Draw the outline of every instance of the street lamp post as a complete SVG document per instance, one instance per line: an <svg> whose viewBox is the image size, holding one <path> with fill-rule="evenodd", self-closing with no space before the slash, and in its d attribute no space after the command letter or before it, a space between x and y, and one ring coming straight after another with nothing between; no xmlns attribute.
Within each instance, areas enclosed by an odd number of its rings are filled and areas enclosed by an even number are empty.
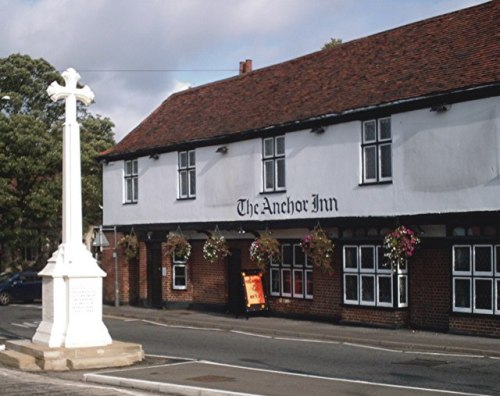
<svg viewBox="0 0 500 396"><path fill-rule="evenodd" d="M100 225L98 229L96 237L91 245L95 247L99 247L101 251L106 247L110 246L109 242L106 237L104 233L106 231L113 231L114 243L113 247L114 269L114 303L115 307L119 307L120 304L119 299L119 285L118 266L117 243L117 233L116 226L104 226Z"/></svg>

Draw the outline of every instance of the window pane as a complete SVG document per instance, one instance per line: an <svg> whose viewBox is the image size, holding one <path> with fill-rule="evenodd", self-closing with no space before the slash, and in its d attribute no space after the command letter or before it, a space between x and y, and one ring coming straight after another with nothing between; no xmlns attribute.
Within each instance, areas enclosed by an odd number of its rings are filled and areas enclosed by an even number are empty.
<svg viewBox="0 0 500 396"><path fill-rule="evenodd" d="M126 179L126 202L131 202L133 198L133 187L132 180L133 179L130 178Z"/></svg>
<svg viewBox="0 0 500 396"><path fill-rule="evenodd" d="M379 120L379 139L382 140L386 140L391 139L391 122L390 118L387 118Z"/></svg>
<svg viewBox="0 0 500 396"><path fill-rule="evenodd" d="M177 287L185 287L186 285L186 273L185 271L186 267L182 265L177 265L173 267L174 277L174 286Z"/></svg>
<svg viewBox="0 0 500 396"><path fill-rule="evenodd" d="M356 269L358 268L357 257L357 247L344 247L344 268L349 269Z"/></svg>
<svg viewBox="0 0 500 396"><path fill-rule="evenodd" d="M392 167L391 148L391 144L383 144L385 145L380 145L379 150L380 148L380 174L381 178L388 178L392 177Z"/></svg>
<svg viewBox="0 0 500 396"><path fill-rule="evenodd" d="M265 178L264 182L265 190L273 190L274 188L274 160L264 161L264 178Z"/></svg>
<svg viewBox="0 0 500 396"><path fill-rule="evenodd" d="M135 177L132 179L133 189L133 196L132 198L134 202L137 202L138 200L138 179L139 178Z"/></svg>
<svg viewBox="0 0 500 396"><path fill-rule="evenodd" d="M131 161L125 161L125 176L131 175L132 171L132 166Z"/></svg>
<svg viewBox="0 0 500 396"><path fill-rule="evenodd" d="M399 287L399 304L402 305L406 305L407 303L407 277L405 276L400 276L398 277Z"/></svg>
<svg viewBox="0 0 500 396"><path fill-rule="evenodd" d="M187 171L181 171L180 174L180 193L181 197L187 197L188 193L188 175Z"/></svg>
<svg viewBox="0 0 500 396"><path fill-rule="evenodd" d="M306 271L306 295L309 296L313 296L313 271Z"/></svg>
<svg viewBox="0 0 500 396"><path fill-rule="evenodd" d="M276 156L284 155L285 153L285 139L282 135L281 137L276 137Z"/></svg>
<svg viewBox="0 0 500 396"><path fill-rule="evenodd" d="M479 272L492 272L492 248L489 246L474 246L474 271Z"/></svg>
<svg viewBox="0 0 500 396"><path fill-rule="evenodd" d="M492 305L493 301L492 297L492 288L493 284L492 279L474 279L474 285L475 309L486 310L492 310Z"/></svg>
<svg viewBox="0 0 500 396"><path fill-rule="evenodd" d="M293 262L293 249L291 244L282 244L282 261L283 265L287 265L288 266L292 264Z"/></svg>
<svg viewBox="0 0 500 396"><path fill-rule="evenodd" d="M500 246L496 246L496 273L500 275Z"/></svg>
<svg viewBox="0 0 500 396"><path fill-rule="evenodd" d="M294 247L294 265L301 266L305 264L305 255L300 245L299 244L295 244Z"/></svg>
<svg viewBox="0 0 500 396"><path fill-rule="evenodd" d="M350 274L344 276L344 280L345 296L346 300L352 300L357 301L358 299L358 276L356 275L350 275Z"/></svg>
<svg viewBox="0 0 500 396"><path fill-rule="evenodd" d="M266 158L275 156L274 155L274 138L266 138L268 139L264 139L263 148L263 156Z"/></svg>
<svg viewBox="0 0 500 396"><path fill-rule="evenodd" d="M279 188L285 188L285 159L280 159L276 160L276 187Z"/></svg>
<svg viewBox="0 0 500 396"><path fill-rule="evenodd" d="M390 276L379 276L378 279L378 299L380 303L392 303L392 277Z"/></svg>
<svg viewBox="0 0 500 396"><path fill-rule="evenodd" d="M282 290L283 294L291 294L291 271L289 270L282 270L282 280L283 282L282 286Z"/></svg>
<svg viewBox="0 0 500 396"><path fill-rule="evenodd" d="M381 270L390 270L391 268L390 264L388 260L385 256L385 250L382 246L378 246L377 248L378 262L378 269Z"/></svg>
<svg viewBox="0 0 500 396"><path fill-rule="evenodd" d="M471 308L470 279L454 279L454 299L456 308Z"/></svg>
<svg viewBox="0 0 500 396"><path fill-rule="evenodd" d="M134 175L137 175L138 173L138 160L133 160L132 163L132 171Z"/></svg>
<svg viewBox="0 0 500 396"><path fill-rule="evenodd" d="M179 168L186 168L187 166L187 152L179 152Z"/></svg>
<svg viewBox="0 0 500 396"><path fill-rule="evenodd" d="M364 122L363 127L363 142L365 143L374 142L376 139L376 124L374 120L370 120L372 121L368 121Z"/></svg>
<svg viewBox="0 0 500 396"><path fill-rule="evenodd" d="M454 271L459 271L468 272L471 270L470 263L471 255L469 247L454 247L453 254L454 252Z"/></svg>
<svg viewBox="0 0 500 396"><path fill-rule="evenodd" d="M188 162L189 167L194 167L195 165L195 151L189 151L188 154L189 157Z"/></svg>
<svg viewBox="0 0 500 396"><path fill-rule="evenodd" d="M294 295L303 295L303 271L301 270L294 270Z"/></svg>
<svg viewBox="0 0 500 396"><path fill-rule="evenodd" d="M374 302L375 300L375 289L374 276L363 276L362 274L361 279L361 300L364 302Z"/></svg>
<svg viewBox="0 0 500 396"><path fill-rule="evenodd" d="M496 282L496 313L500 313L500 279L497 279Z"/></svg>
<svg viewBox="0 0 500 396"><path fill-rule="evenodd" d="M375 261L374 254L375 252L373 247L362 247L360 248L361 260L361 269L369 269L374 270L375 266Z"/></svg>
<svg viewBox="0 0 500 396"><path fill-rule="evenodd" d="M364 180L372 180L376 179L376 146L369 146L364 148L364 156L363 154L364 160Z"/></svg>
<svg viewBox="0 0 500 396"><path fill-rule="evenodd" d="M280 292L280 271L277 269L271 269L270 273L271 277L271 293L274 294L279 294Z"/></svg>
<svg viewBox="0 0 500 396"><path fill-rule="evenodd" d="M190 170L189 173L189 192L190 196L194 197L196 194L196 171L194 170Z"/></svg>

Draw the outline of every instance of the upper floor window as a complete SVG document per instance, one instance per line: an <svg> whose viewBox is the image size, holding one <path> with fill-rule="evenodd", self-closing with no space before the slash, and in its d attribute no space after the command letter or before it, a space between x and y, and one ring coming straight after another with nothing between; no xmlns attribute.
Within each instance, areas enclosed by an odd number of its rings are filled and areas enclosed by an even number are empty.
<svg viewBox="0 0 500 396"><path fill-rule="evenodd" d="M196 198L196 178L195 157L195 153L194 149L189 151L183 151L178 153L178 167L179 189L179 198L181 199Z"/></svg>
<svg viewBox="0 0 500 396"><path fill-rule="evenodd" d="M138 200L138 159L128 160L124 162L124 203L136 203Z"/></svg>
<svg viewBox="0 0 500 396"><path fill-rule="evenodd" d="M265 192L284 191L286 187L285 182L285 136L277 136L263 139L262 160L263 158L263 191Z"/></svg>
<svg viewBox="0 0 500 396"><path fill-rule="evenodd" d="M372 183L392 181L392 145L391 122L391 118L383 118L381 119L364 121L362 125L362 181L364 183Z"/></svg>

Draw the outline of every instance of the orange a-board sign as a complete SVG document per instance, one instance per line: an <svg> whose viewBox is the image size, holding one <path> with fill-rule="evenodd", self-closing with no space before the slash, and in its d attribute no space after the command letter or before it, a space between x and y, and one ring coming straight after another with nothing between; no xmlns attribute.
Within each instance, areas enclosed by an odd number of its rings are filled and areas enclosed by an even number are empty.
<svg viewBox="0 0 500 396"><path fill-rule="evenodd" d="M249 270L241 273L242 277L246 306L245 307L247 311L256 311L263 310L267 309L267 303L262 281L263 273L257 270Z"/></svg>

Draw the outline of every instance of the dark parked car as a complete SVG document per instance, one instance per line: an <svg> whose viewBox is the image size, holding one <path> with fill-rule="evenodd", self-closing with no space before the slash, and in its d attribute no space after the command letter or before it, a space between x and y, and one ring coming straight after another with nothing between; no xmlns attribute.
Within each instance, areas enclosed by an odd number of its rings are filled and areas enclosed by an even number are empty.
<svg viewBox="0 0 500 396"><path fill-rule="evenodd" d="M30 302L36 299L41 299L42 291L42 278L38 276L36 272L18 272L14 273L6 273L0 274L0 305L8 305L11 301L18 300Z"/></svg>

